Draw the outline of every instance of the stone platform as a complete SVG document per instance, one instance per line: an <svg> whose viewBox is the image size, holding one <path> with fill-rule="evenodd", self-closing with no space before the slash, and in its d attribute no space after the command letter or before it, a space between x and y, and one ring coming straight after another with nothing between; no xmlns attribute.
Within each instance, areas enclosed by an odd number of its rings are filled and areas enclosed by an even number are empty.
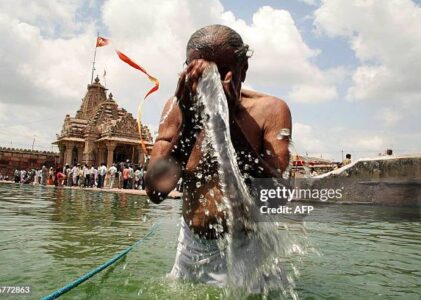
<svg viewBox="0 0 421 300"><path fill-rule="evenodd" d="M341 199L329 200L329 202L352 204L371 204L395 206L408 206L421 207L421 155L413 155L409 156L385 156L373 158L361 159L343 167L325 174L320 175L305 179L296 180L291 182L292 186L301 189L315 189L319 190L324 189L341 189L343 195ZM307 199L295 199L298 200L309 200Z"/></svg>

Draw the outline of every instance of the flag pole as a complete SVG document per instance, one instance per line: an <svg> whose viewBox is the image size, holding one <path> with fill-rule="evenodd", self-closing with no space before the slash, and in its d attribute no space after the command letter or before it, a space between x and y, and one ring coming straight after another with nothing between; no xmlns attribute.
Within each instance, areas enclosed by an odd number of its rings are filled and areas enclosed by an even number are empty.
<svg viewBox="0 0 421 300"><path fill-rule="evenodd" d="M95 44L94 56L92 68L91 79L91 85L93 82L93 80L95 68L96 52L97 48L97 44ZM96 43L97 43L99 35L99 32L97 32L97 38Z"/></svg>

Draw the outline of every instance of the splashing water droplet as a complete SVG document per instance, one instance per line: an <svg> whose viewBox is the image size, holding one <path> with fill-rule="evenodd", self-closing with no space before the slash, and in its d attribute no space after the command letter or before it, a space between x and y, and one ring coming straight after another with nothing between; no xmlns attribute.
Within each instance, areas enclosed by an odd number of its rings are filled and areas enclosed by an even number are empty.
<svg viewBox="0 0 421 300"><path fill-rule="evenodd" d="M290 129L286 128L284 128L278 133L277 138L278 140L282 140L290 137L291 133Z"/></svg>
<svg viewBox="0 0 421 300"><path fill-rule="evenodd" d="M225 228L222 224L229 226L229 238L227 242L227 275L228 285L239 286L247 289L261 282L259 278L263 278L265 274L272 275L277 266L273 266L273 257L282 257L289 246L281 240L278 234L279 230L275 226L273 222L256 222L246 217L247 213L242 212L251 210L254 202L248 191L235 158L237 155L231 141L229 118L229 112L225 95L216 66L212 65L203 74L198 85L198 94L204 108L202 117L204 121L205 133L210 136L210 144L218 163L218 172L213 174L217 179L219 173L219 184L223 196L222 203L216 203L218 211L225 214L225 220L218 220L218 224L213 225L216 232L223 233ZM253 262L248 261L243 251L249 247L257 247L253 253ZM242 152L244 160L252 162L256 159ZM274 284L280 287L281 281L278 276ZM244 237L244 228L250 229L248 234ZM282 286L282 294L288 288ZM267 288L266 283L263 283L262 289ZM240 275L231 278L230 274ZM247 170L251 165L245 165ZM265 152L271 154L269 150ZM210 212L206 210L206 215ZM283 275L281 279L286 279ZM242 206L243 210L238 209Z"/></svg>

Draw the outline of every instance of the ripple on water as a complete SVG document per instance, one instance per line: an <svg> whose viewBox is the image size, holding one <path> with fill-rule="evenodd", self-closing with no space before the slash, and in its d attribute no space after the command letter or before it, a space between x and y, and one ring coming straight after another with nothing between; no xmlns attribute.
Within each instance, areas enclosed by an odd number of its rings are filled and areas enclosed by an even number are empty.
<svg viewBox="0 0 421 300"><path fill-rule="evenodd" d="M161 226L156 234L133 251L123 260L69 293L68 297L74 299L86 298L93 299L183 299L188 298L207 299L221 299L226 295L223 290L199 284L169 282L165 277L173 263L179 230L180 204L179 200L167 200L161 205L150 204L145 197L129 195L27 186L0 184L0 282L7 284L31 284L34 290L33 298L38 298L74 279L102 263L144 235L153 223L160 222ZM293 236L308 235L308 245L295 244L297 248L291 250L291 257L285 259L286 267L291 268L300 277L296 281L296 290L300 298L360 299L383 298L421 299L421 265L419 257L421 250L421 222L412 220L390 221L380 216L390 216L391 210L384 208L331 206L320 210L323 222L306 222L305 227L288 224L289 231Z"/></svg>

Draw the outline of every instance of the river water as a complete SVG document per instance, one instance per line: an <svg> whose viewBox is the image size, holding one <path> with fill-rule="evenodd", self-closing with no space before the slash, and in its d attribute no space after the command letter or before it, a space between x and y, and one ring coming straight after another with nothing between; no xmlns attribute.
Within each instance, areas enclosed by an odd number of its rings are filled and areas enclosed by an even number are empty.
<svg viewBox="0 0 421 300"><path fill-rule="evenodd" d="M159 205L149 204L146 197L131 195L79 190L0 184L0 285L31 285L32 295L22 298L39 299L104 262L145 235L153 224L160 223L160 227L155 234L127 255L124 259L63 296L62 299L222 299L227 294L225 290L199 284L168 281L164 276L171 268L175 255L181 210L180 200L167 200ZM421 231L420 210L416 208L402 208L338 205L317 205L314 210L318 218L296 227L291 223L286 224L292 234L305 238L304 253L284 258L286 270L296 273L295 294L301 299L421 299Z"/></svg>

